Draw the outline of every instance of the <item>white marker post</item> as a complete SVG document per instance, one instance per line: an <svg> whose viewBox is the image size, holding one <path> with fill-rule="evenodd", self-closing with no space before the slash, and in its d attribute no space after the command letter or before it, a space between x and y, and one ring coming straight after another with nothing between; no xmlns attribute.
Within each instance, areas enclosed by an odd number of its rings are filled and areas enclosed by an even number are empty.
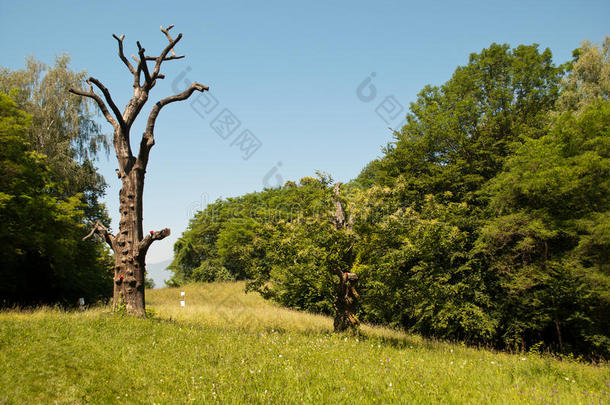
<svg viewBox="0 0 610 405"><path fill-rule="evenodd" d="M181 296L182 298L180 302L181 307L185 307L185 292L183 291L181 291Z"/></svg>

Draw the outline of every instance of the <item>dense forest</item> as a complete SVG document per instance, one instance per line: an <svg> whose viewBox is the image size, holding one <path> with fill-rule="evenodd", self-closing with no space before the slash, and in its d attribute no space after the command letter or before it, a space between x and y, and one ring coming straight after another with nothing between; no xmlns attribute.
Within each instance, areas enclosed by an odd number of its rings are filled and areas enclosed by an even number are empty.
<svg viewBox="0 0 610 405"><path fill-rule="evenodd" d="M358 275L358 318L367 322L390 325L427 336L516 350L542 345L553 351L585 354L593 358L610 356L610 39L606 38L601 47L585 43L573 53L573 61L556 66L548 49L541 51L537 45L514 47L494 44L470 56L468 64L457 68L451 78L441 86L425 86L411 105L406 124L383 149L381 157L367 164L357 178L339 188L349 226L339 229L334 225L333 178L324 173L235 198L220 199L198 212L174 247L173 285L201 281L246 279L247 289L288 307L327 314L335 312L338 280L335 270Z"/></svg>
<svg viewBox="0 0 610 405"><path fill-rule="evenodd" d="M79 298L85 298L86 304L104 299L112 295L112 262L105 244L98 240L81 240L87 232L86 221L110 222L104 204L100 202L106 185L93 163L98 153L108 149L107 141L87 103L67 94L68 87L79 86L84 82L85 72L76 73L69 69L69 58L63 54L57 58L54 66L50 67L32 58L28 59L24 70L14 71L0 69L0 223L0 306L5 307L50 304L76 305Z"/></svg>

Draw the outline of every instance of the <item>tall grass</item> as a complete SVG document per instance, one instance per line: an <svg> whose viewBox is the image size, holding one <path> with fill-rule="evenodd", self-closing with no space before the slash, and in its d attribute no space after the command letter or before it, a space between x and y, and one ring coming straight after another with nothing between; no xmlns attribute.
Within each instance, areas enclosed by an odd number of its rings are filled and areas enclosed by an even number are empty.
<svg viewBox="0 0 610 405"><path fill-rule="evenodd" d="M65 312L55 309L0 312L0 403L63 403L67 404L104 403L191 403L263 404L272 403L481 403L610 403L610 367L558 360L536 354L512 355L446 343L436 343L384 328L365 327L361 336L331 334L332 320L326 317L288 310L268 303L255 294L243 294L243 283L216 283L148 291L148 305L157 315L151 320L112 315L103 307L83 312ZM186 307L180 307L180 291L185 291Z"/></svg>

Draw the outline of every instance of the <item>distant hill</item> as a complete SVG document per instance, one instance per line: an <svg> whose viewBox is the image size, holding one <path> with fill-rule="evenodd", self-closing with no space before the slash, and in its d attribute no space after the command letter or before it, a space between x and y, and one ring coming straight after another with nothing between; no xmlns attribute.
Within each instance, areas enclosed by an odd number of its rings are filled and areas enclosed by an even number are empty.
<svg viewBox="0 0 610 405"><path fill-rule="evenodd" d="M147 274L146 277L154 279L155 288L161 288L166 286L165 281L170 279L174 274L166 268L171 264L172 260L171 258L164 261L157 263L151 263L146 265L146 270Z"/></svg>

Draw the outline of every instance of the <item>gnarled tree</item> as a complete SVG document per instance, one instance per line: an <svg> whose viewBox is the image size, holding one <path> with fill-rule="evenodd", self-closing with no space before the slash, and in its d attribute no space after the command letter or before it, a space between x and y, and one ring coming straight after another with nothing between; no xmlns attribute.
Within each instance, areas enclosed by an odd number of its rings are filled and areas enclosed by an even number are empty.
<svg viewBox="0 0 610 405"><path fill-rule="evenodd" d="M123 302L129 313L145 317L145 256L153 241L163 239L171 233L167 228L144 236L142 223L143 191L145 175L151 148L154 144L154 129L156 120L162 108L171 103L187 99L196 91L205 92L209 87L195 82L182 92L162 99L155 104L150 112L137 156L132 153L130 142L130 132L132 125L148 99L150 91L158 81L165 78L160 72L163 62L184 58L174 54L174 48L181 39L182 33L173 40L169 32L173 25L166 29L160 28L170 42L158 56L149 56L138 41L138 56L132 56L135 66L124 55L123 46L124 34L119 37L113 34L118 43L118 55L133 76L133 96L122 113L114 102L108 89L98 80L92 77L87 80L89 86L88 90L70 89L71 93L93 99L114 129L113 143L119 167L116 173L123 183L120 192L120 214L119 233L114 235L100 223L94 224L91 233L86 238L95 234L102 237L111 247L115 255L114 280L114 309ZM103 98L95 92L94 86L102 93ZM149 70L148 61L154 66Z"/></svg>
<svg viewBox="0 0 610 405"><path fill-rule="evenodd" d="M349 330L354 334L357 330L360 323L356 313L356 306L359 296L356 290L356 283L358 279L358 275L344 270L339 265L335 264L332 268L333 272L339 277L339 282L337 286L337 295L335 303L334 331L339 332ZM352 233L352 222L351 217L346 220L345 212L340 200L340 188L343 183L337 182L333 189L333 202L335 206L334 219L334 226L337 232L342 232L347 235ZM350 263L342 263L343 265L347 264L351 267L353 263L353 259L349 260L353 249L353 240L346 252L341 252Z"/></svg>

